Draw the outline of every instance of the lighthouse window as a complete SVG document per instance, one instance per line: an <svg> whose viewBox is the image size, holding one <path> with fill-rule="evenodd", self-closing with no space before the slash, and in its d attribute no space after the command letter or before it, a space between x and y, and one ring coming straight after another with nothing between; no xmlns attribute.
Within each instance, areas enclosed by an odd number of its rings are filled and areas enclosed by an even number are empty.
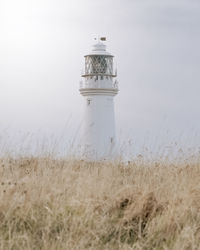
<svg viewBox="0 0 200 250"><path fill-rule="evenodd" d="M87 105L89 106L91 103L91 99L87 99Z"/></svg>

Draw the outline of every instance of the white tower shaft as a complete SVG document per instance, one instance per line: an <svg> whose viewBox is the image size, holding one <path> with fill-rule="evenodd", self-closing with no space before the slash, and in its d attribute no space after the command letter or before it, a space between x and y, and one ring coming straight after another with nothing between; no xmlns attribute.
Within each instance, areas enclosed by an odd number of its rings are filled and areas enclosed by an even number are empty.
<svg viewBox="0 0 200 250"><path fill-rule="evenodd" d="M115 126L114 103L114 97L118 92L117 81L113 82L113 78L116 76L113 73L113 56L106 52L104 44L99 42L95 45L93 50L89 55L85 56L85 73L83 76L85 79L84 83L81 83L80 89L80 93L85 97L85 109L83 138L84 138L83 154L86 159L93 160L98 160L109 159L114 156L115 146L116 142L115 133Z"/></svg>

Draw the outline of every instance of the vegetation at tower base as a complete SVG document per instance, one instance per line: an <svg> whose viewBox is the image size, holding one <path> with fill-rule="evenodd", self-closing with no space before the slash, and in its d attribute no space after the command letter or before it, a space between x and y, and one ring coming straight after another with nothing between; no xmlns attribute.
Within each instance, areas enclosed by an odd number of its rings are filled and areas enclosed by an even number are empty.
<svg viewBox="0 0 200 250"><path fill-rule="evenodd" d="M78 160L56 160L50 157L42 158L21 158L17 159L5 158L0 159L0 189L0 249L38 249L62 250L71 249L171 249L200 249L200 160L198 156L181 163L162 160L147 162L142 156L127 164L119 162L90 163Z"/></svg>

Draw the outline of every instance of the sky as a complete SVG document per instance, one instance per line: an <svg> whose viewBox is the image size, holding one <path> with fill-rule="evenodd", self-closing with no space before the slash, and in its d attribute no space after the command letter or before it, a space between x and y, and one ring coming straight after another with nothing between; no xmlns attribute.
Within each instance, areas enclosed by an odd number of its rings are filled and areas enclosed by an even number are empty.
<svg viewBox="0 0 200 250"><path fill-rule="evenodd" d="M200 48L200 0L71 0L0 0L0 140L1 150L15 150L16 144L19 150L24 146L28 151L32 147L34 139L36 149L40 145L45 147L41 141L51 146L53 139L56 145L66 143L69 147L80 139L80 129L83 122L83 98L78 91L81 78L81 72L84 66L84 56L89 51L94 43L94 36L107 36L107 48L115 57L115 64L118 71L119 93L115 100L115 108L117 135L120 144L125 145L123 150L143 150L147 147L158 151L160 146L164 148L177 144L181 147L199 147L200 132Z"/></svg>

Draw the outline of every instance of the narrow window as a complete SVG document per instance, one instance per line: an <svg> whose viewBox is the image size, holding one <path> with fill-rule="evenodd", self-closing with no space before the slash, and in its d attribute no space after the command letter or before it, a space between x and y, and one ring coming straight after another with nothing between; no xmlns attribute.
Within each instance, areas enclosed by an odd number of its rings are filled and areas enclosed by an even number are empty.
<svg viewBox="0 0 200 250"><path fill-rule="evenodd" d="M91 103L91 99L87 99L87 105L89 106Z"/></svg>

